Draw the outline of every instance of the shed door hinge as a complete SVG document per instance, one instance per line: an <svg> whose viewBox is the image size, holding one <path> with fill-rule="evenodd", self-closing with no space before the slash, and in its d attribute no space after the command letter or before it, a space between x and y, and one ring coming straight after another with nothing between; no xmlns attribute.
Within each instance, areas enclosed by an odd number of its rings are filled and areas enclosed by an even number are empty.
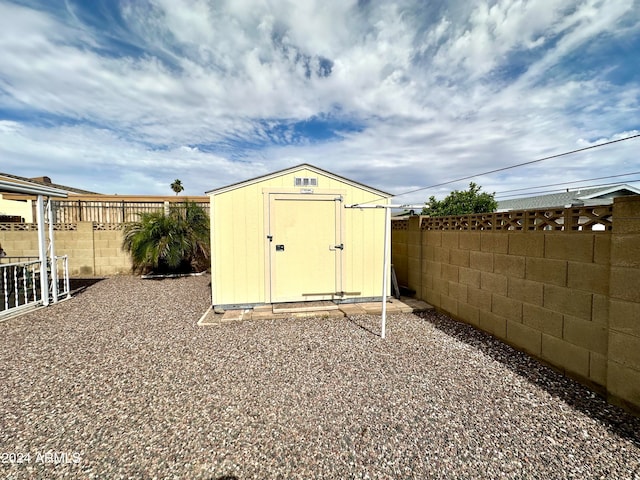
<svg viewBox="0 0 640 480"><path fill-rule="evenodd" d="M344 250L344 246L341 242L341 244L335 245L332 247L330 247L330 250Z"/></svg>

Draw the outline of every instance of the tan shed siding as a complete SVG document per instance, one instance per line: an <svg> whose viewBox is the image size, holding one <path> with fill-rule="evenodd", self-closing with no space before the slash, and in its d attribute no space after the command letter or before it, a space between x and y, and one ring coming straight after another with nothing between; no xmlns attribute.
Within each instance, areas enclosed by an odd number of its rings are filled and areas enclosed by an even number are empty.
<svg viewBox="0 0 640 480"><path fill-rule="evenodd" d="M215 265L214 298L218 304L255 303L264 302L264 255L260 247L263 245L263 221L262 194L257 185L250 185L244 188L235 190L213 197L214 215L213 229Z"/></svg>
<svg viewBox="0 0 640 480"><path fill-rule="evenodd" d="M238 239L236 235L236 248L234 257L239 266L239 270L235 285L239 295L245 298L250 298L249 303L264 302L264 258L263 247L265 239L264 234L264 215L262 207L262 192L255 186L244 190L244 196L241 200L242 208L239 212L240 218L234 217L237 227L237 234L243 234Z"/></svg>
<svg viewBox="0 0 640 480"><path fill-rule="evenodd" d="M318 177L318 187L308 187L320 191L332 190L345 192L343 205L373 201L386 202L380 196L357 187L310 170L303 169L240 187L212 196L212 219L213 303L219 305L267 302L265 279L267 260L265 256L265 245L267 232L265 215L266 189L280 189L284 192L298 193L301 187L294 187L294 178L299 177ZM343 290L347 292L361 292L355 298L381 295L383 234L384 230L384 211L370 209L358 210L342 208L344 249L343 256Z"/></svg>
<svg viewBox="0 0 640 480"><path fill-rule="evenodd" d="M384 209L344 209L345 221L345 230L344 234L345 246L345 280L344 291L349 292L360 292L360 295L348 296L353 298L362 297L375 297L381 295L382 275L382 262L384 223ZM366 202L387 203L374 194L349 186L344 204L362 203Z"/></svg>

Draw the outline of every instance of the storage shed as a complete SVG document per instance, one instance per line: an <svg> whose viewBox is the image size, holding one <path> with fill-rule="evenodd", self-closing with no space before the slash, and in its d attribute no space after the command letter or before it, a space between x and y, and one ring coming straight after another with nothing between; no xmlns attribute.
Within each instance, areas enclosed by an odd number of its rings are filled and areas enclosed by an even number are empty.
<svg viewBox="0 0 640 480"><path fill-rule="evenodd" d="M370 203L387 204L389 194L307 164L297 166L206 192L210 197L212 277L212 305L220 309L244 308L271 303L331 300L338 303L379 300L381 296L385 209L370 209L344 208L349 204Z"/></svg>

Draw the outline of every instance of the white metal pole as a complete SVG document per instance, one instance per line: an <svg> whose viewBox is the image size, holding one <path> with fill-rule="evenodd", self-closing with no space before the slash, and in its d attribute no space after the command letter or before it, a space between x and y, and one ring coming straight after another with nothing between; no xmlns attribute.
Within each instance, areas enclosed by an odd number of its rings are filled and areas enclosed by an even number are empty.
<svg viewBox="0 0 640 480"><path fill-rule="evenodd" d="M70 291L70 281L69 277L68 260L68 255L66 255L62 258L64 258L64 280L65 290L67 293L67 297L65 298L71 298Z"/></svg>
<svg viewBox="0 0 640 480"><path fill-rule="evenodd" d="M58 303L58 282L57 259L55 255L55 248L53 224L53 212L50 198L48 198L46 211L48 222L49 244L49 251L51 270L51 286L53 303Z"/></svg>
<svg viewBox="0 0 640 480"><path fill-rule="evenodd" d="M384 208L385 212L385 228L384 237L383 276L382 299L382 309L381 332L381 338L385 339L386 331L386 313L387 291L389 272L389 254L388 250L390 227L390 208Z"/></svg>
<svg viewBox="0 0 640 480"><path fill-rule="evenodd" d="M38 235L39 254L40 266L41 299L45 306L49 305L48 279L47 266L46 235L44 222L45 224L44 206L43 195L37 195L37 213Z"/></svg>
<svg viewBox="0 0 640 480"><path fill-rule="evenodd" d="M386 302L390 271L390 261L389 257L390 245L390 235L391 225L390 208L423 208L423 205L402 205L380 204L368 204L353 204L345 205L345 208L357 208L361 209L368 208L383 208L385 211L385 221L384 242L383 267L382 306L381 337L384 339L386 335Z"/></svg>

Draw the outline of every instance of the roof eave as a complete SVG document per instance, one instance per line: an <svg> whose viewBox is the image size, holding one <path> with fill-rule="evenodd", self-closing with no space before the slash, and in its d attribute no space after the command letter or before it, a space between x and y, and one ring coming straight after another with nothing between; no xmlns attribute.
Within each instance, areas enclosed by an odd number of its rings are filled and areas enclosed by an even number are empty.
<svg viewBox="0 0 640 480"><path fill-rule="evenodd" d="M68 196L66 191L51 187L48 187L34 183L21 183L9 182L4 180L0 180L0 192L4 192L19 193L33 195L42 195L50 197L60 197L65 198Z"/></svg>
<svg viewBox="0 0 640 480"><path fill-rule="evenodd" d="M619 184L602 190L600 191L591 193L591 194L579 197L581 199L590 199L604 195L607 195L614 192L621 190L627 190L636 194L640 194L640 190L630 185L624 184Z"/></svg>

